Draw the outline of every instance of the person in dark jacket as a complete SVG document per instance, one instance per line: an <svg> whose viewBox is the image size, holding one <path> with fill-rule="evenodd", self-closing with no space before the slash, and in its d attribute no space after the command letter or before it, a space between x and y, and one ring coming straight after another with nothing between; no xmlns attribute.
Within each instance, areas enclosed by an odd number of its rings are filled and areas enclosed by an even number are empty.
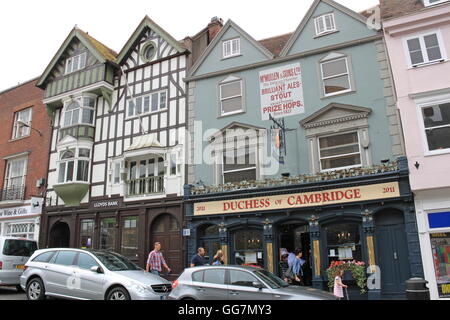
<svg viewBox="0 0 450 320"><path fill-rule="evenodd" d="M205 254L205 249L201 247L199 249L198 247L197 253L198 254L194 255L191 261L190 267L202 266L206 264L207 264L204 258Z"/></svg>

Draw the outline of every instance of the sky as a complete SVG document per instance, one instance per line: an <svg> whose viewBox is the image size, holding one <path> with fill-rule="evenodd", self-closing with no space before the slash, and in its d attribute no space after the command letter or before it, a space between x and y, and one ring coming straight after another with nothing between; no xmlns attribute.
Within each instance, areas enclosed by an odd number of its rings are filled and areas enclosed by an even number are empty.
<svg viewBox="0 0 450 320"><path fill-rule="evenodd" d="M207 26L212 17L216 16L226 21L230 18L253 37L258 40L294 31L297 27L314 0L228 0L223 2L208 0L167 0L163 1L147 0L128 0L124 1L110 0L78 0L74 2L49 0L3 0L0 6L0 92L41 75L67 36L75 25L118 53L146 14L179 41L187 36L192 36ZM357 12L373 7L378 4L378 0L336 0L340 3Z"/></svg>

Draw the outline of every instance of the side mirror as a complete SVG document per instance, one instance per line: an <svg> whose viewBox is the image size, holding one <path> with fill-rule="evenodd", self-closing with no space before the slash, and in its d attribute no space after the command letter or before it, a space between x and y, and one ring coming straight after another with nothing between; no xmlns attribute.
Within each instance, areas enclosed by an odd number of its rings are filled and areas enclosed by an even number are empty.
<svg viewBox="0 0 450 320"><path fill-rule="evenodd" d="M103 273L103 269L102 271L101 267L97 266L94 266L90 268L90 272L91 270L92 272L101 274Z"/></svg>
<svg viewBox="0 0 450 320"><path fill-rule="evenodd" d="M261 289L265 288L265 285L259 282L253 282L253 287L256 288Z"/></svg>

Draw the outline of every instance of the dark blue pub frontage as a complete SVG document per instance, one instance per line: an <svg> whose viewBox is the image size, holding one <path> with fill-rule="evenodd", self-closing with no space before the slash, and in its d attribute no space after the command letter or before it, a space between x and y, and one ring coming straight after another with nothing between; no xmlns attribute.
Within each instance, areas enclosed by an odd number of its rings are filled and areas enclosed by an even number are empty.
<svg viewBox="0 0 450 320"><path fill-rule="evenodd" d="M224 250L226 264L258 265L280 276L279 265L281 254L287 251L291 252L297 248L301 249L305 260L304 279L305 285L326 290L328 281L326 271L332 261L363 261L368 266L378 266L368 271L367 276L372 280L367 294L361 296L355 288L351 297L361 299L377 299L400 298L405 297L405 281L412 277L424 277L422 267L413 196L409 185L407 160L403 156L394 162L368 168L349 169L316 175L306 175L253 182L244 182L217 186L189 185L185 187L185 210L187 226L191 231L187 241L188 262L198 247L205 247L206 257L210 262L218 249Z"/></svg>

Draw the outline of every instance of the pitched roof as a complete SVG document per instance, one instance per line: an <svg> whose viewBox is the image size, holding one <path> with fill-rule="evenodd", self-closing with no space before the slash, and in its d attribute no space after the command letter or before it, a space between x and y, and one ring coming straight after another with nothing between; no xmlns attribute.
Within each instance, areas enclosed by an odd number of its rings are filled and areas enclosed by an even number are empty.
<svg viewBox="0 0 450 320"><path fill-rule="evenodd" d="M110 49L100 42L80 29L76 27L74 27L65 40L39 79L37 86L42 88L46 80L56 65L58 61L65 51L70 44L73 38L77 38L83 45L87 47L90 52L101 62L103 63L108 61L114 64L116 63L116 59L117 53Z"/></svg>
<svg viewBox="0 0 450 320"><path fill-rule="evenodd" d="M414 12L419 11L424 8L423 2L420 0L398 0L394 1L390 0L380 0L381 16L383 20L393 18L399 17Z"/></svg>
<svg viewBox="0 0 450 320"><path fill-rule="evenodd" d="M293 32L291 32L285 34L269 38L264 39L257 41L260 43L270 51L275 57L279 55L281 51L284 47L291 36L292 36Z"/></svg>

